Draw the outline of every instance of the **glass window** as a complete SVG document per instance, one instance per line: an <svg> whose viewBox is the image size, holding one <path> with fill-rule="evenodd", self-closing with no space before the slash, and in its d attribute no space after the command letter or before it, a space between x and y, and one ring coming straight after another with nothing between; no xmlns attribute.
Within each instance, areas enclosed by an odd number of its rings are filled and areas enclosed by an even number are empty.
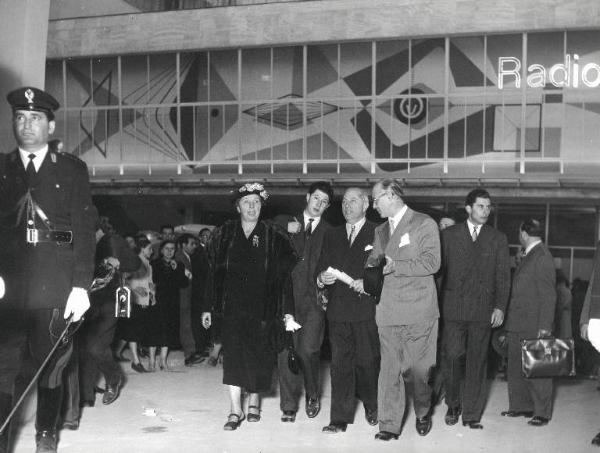
<svg viewBox="0 0 600 453"><path fill-rule="evenodd" d="M93 83L91 73L91 62L89 58L83 58L79 59L71 59L67 60L66 67L67 72L66 76L67 89L66 98L68 107L81 107L90 105L93 88Z"/></svg>
<svg viewBox="0 0 600 453"><path fill-rule="evenodd" d="M259 48L257 49L244 49L241 56L242 66L241 80L242 92L242 98L245 100L256 100L262 102L272 98L272 80L273 76L271 56L271 48Z"/></svg>
<svg viewBox="0 0 600 453"><path fill-rule="evenodd" d="M594 246L596 241L596 209L592 207L577 206L551 205L550 212L549 234L548 243L552 245L573 246Z"/></svg>
<svg viewBox="0 0 600 453"><path fill-rule="evenodd" d="M522 40L522 34L513 34L511 35L491 35L487 37L487 45L486 86L500 88L499 81L502 83L503 90L511 90L516 88L516 81L523 82L522 75L527 72L523 69ZM503 58L502 70L500 67L500 58ZM515 70L518 74L512 74Z"/></svg>
<svg viewBox="0 0 600 453"><path fill-rule="evenodd" d="M196 53L182 53L180 56L180 90L181 102L204 102L208 101L209 69L208 62L208 53L204 52L198 52Z"/></svg>
<svg viewBox="0 0 600 453"><path fill-rule="evenodd" d="M117 106L119 103L119 80L117 66L117 57L92 58L93 92L93 105L100 106Z"/></svg>
<svg viewBox="0 0 600 453"><path fill-rule="evenodd" d="M122 103L124 106L131 105L145 104L149 103L149 88L148 59L148 55L132 55L121 57L122 97L123 95Z"/></svg>
<svg viewBox="0 0 600 453"><path fill-rule="evenodd" d="M63 60L49 60L46 62L45 83L45 90L58 100L62 107L64 105L63 73Z"/></svg>
<svg viewBox="0 0 600 453"><path fill-rule="evenodd" d="M454 37L450 39L450 52L449 56L450 74L450 87L451 91L472 87L483 87L485 83L484 39L481 35L473 37Z"/></svg>
<svg viewBox="0 0 600 453"><path fill-rule="evenodd" d="M381 95L392 96L401 92L409 88L409 81L408 77L409 71L409 41L403 40L401 41L381 41L376 43L376 95L381 96Z"/></svg>
<svg viewBox="0 0 600 453"><path fill-rule="evenodd" d="M238 99L238 55L237 50L210 51L209 58L210 65L209 84L209 99L212 101L233 101Z"/></svg>
<svg viewBox="0 0 600 453"><path fill-rule="evenodd" d="M326 45L307 46L307 97L322 98L338 97L340 94L340 79L339 74L340 68L340 64L337 44Z"/></svg>

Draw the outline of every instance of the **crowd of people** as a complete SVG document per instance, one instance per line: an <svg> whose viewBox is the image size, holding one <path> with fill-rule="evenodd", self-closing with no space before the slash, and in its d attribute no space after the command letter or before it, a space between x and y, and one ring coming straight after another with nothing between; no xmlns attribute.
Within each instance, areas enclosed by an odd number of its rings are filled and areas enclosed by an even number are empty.
<svg viewBox="0 0 600 453"><path fill-rule="evenodd" d="M567 283L543 241L544 225L537 219L523 218L517 231L522 249L512 270L507 235L488 224L493 204L489 192L479 187L466 194L464 221L443 215L438 224L429 216L408 207L400 181L381 178L368 190L360 186L345 188L340 202L345 223L332 226L323 216L335 198L331 184L322 180L309 185L302 211L266 219L261 215L270 195L261 183L246 183L232 192L235 218L210 230L176 235L172 225L163 225L158 236L146 232L120 235L93 207L85 164L48 144L58 103L46 92L25 86L9 94L18 149L0 159L0 226L6 237L0 250L0 275L6 292L0 315L0 420L6 420L0 436L0 453L9 452L12 435L9 422L30 380L37 385L36 452L57 452L59 427L78 429L81 406L94 406L97 392L106 406L115 402L126 385L121 361L131 360L131 368L138 373L169 371L169 350L183 349L185 366L223 361L223 383L229 391L230 409L223 428L232 432L244 423L261 421L261 394L271 390L273 372L278 374L281 422L294 424L303 400L306 417L315 418L321 410L321 349L327 336L331 352L331 404L325 434L345 432L353 420L360 401L368 425L379 425L376 441L397 440L402 430L408 390L412 392L418 434L425 437L432 428L432 408L443 399L446 405L445 424L483 430L482 418L487 398L486 374L492 333L502 328L508 389L506 417L525 417L532 428L547 425L552 417L553 379L526 379L521 372L520 340L557 335L571 337L571 298ZM600 349L600 283L600 255L596 253L594 275L581 311L581 336ZM384 222L378 224L365 217L371 204ZM600 446L600 433L592 442Z"/></svg>

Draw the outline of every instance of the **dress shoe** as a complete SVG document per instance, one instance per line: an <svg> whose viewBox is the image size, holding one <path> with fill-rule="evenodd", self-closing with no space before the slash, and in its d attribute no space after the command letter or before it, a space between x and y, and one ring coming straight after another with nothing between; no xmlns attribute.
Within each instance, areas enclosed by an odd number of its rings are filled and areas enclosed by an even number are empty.
<svg viewBox="0 0 600 453"><path fill-rule="evenodd" d="M320 411L321 405L320 406L320 401L318 397L311 397L306 399L306 413L309 418L313 418L317 416Z"/></svg>
<svg viewBox="0 0 600 453"><path fill-rule="evenodd" d="M365 409L365 418L369 425L374 426L378 423L378 413L377 409L369 410Z"/></svg>
<svg viewBox="0 0 600 453"><path fill-rule="evenodd" d="M337 422L333 422L328 425L324 427L323 426L322 432L330 434L333 434L341 432L345 432L347 428L347 423Z"/></svg>
<svg viewBox="0 0 600 453"><path fill-rule="evenodd" d="M131 366L131 368L135 371L139 373L142 373L147 372L141 363L132 363Z"/></svg>
<svg viewBox="0 0 600 453"><path fill-rule="evenodd" d="M45 430L43 431L38 431L36 434L36 453L57 453L57 435L56 430Z"/></svg>
<svg viewBox="0 0 600 453"><path fill-rule="evenodd" d="M591 444L596 446L600 446L600 433L599 433L592 439Z"/></svg>
<svg viewBox="0 0 600 453"><path fill-rule="evenodd" d="M460 414L461 414L461 408L459 407L451 408L453 407L448 407L447 414L446 412L445 419L445 423L450 426L454 425L458 422Z"/></svg>
<svg viewBox="0 0 600 453"><path fill-rule="evenodd" d="M519 411L507 410L509 411L505 411L501 412L501 415L507 417L524 417L529 418L533 417L533 411Z"/></svg>
<svg viewBox="0 0 600 453"><path fill-rule="evenodd" d="M480 422L476 421L467 421L463 420L462 424L466 427L467 426L471 429L483 429L483 425Z"/></svg>
<svg viewBox="0 0 600 453"><path fill-rule="evenodd" d="M527 422L529 425L538 427L543 426L548 424L549 420L549 419L544 417L538 416L534 416L532 419Z"/></svg>
<svg viewBox="0 0 600 453"><path fill-rule="evenodd" d="M227 431L232 431L237 429L241 424L244 419L244 414L239 415L234 413L230 413L228 417L228 420L224 426L223 429Z"/></svg>
<svg viewBox="0 0 600 453"><path fill-rule="evenodd" d="M426 416L419 418L416 419L416 429L419 435L423 436L427 435L430 431L432 427L432 421L430 416L426 414Z"/></svg>
<svg viewBox="0 0 600 453"><path fill-rule="evenodd" d="M260 412L261 411L259 407L255 405L249 405L248 408L247 422L256 422L260 421L261 417Z"/></svg>
<svg viewBox="0 0 600 453"><path fill-rule="evenodd" d="M122 379L120 377L116 384L112 385L107 384L102 400L103 405L108 405L114 402L119 396L122 383Z"/></svg>
<svg viewBox="0 0 600 453"><path fill-rule="evenodd" d="M375 435L375 439L377 440L388 441L394 439L398 439L399 435L400 434L396 434L386 431L380 431Z"/></svg>
<svg viewBox="0 0 600 453"><path fill-rule="evenodd" d="M205 361L205 358L198 354L199 353L194 353L184 359L184 362L185 366L192 366L196 364L199 364Z"/></svg>
<svg viewBox="0 0 600 453"><path fill-rule="evenodd" d="M286 410L282 412L281 421L284 422L288 422L292 423L295 422L296 416L296 412L294 411Z"/></svg>

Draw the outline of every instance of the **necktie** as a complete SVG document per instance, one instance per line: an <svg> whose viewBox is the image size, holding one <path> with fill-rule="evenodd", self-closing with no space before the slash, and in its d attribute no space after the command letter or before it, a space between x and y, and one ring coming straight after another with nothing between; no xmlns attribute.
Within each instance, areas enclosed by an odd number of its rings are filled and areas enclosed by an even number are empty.
<svg viewBox="0 0 600 453"><path fill-rule="evenodd" d="M349 236L349 244L352 245L354 239L354 235L356 226L352 224Z"/></svg>
<svg viewBox="0 0 600 453"><path fill-rule="evenodd" d="M309 218L308 221L305 231L306 236L311 236L312 232L314 218Z"/></svg>
<svg viewBox="0 0 600 453"><path fill-rule="evenodd" d="M35 166L34 165L33 160L36 156L32 153L31 152L28 156L29 160L28 165L27 163L26 170L27 176L29 181L32 181L36 174Z"/></svg>
<svg viewBox="0 0 600 453"><path fill-rule="evenodd" d="M390 236L393 235L395 228L394 220L391 218L388 219L388 220L390 228Z"/></svg>
<svg viewBox="0 0 600 453"><path fill-rule="evenodd" d="M472 239L474 243L477 239L478 235L477 231L477 227L475 225L473 228Z"/></svg>

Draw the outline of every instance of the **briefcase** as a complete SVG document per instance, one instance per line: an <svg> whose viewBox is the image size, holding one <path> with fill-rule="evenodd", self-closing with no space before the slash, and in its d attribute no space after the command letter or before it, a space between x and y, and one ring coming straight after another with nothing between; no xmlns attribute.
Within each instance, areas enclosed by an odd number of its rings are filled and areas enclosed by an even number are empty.
<svg viewBox="0 0 600 453"><path fill-rule="evenodd" d="M546 338L527 339L521 340L522 370L523 375L527 378L546 378L564 376L575 376L574 339L563 339L550 337Z"/></svg>

